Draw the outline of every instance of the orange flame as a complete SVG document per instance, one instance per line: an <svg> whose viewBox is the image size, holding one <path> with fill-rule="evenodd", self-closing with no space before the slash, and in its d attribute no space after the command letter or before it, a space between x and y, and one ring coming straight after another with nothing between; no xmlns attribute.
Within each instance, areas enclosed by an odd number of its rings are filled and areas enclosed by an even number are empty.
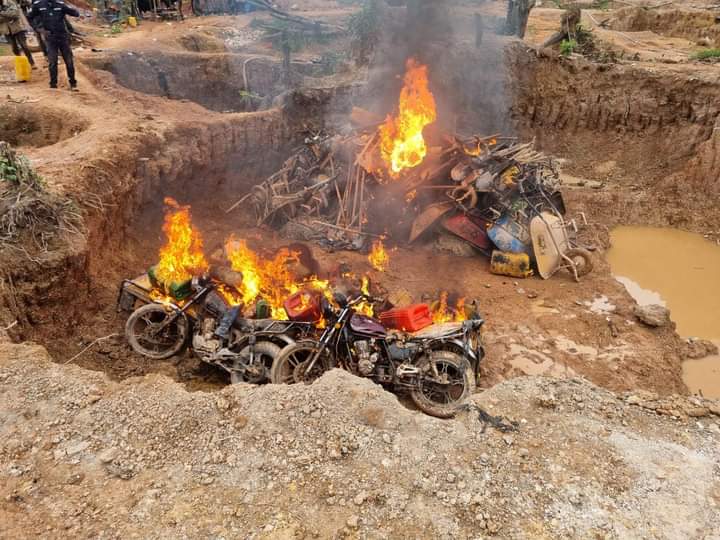
<svg viewBox="0 0 720 540"><path fill-rule="evenodd" d="M372 248L368 256L368 261L373 268L378 271L383 272L387 269L389 262L389 255L384 246L382 240L377 240L373 242Z"/></svg>
<svg viewBox="0 0 720 540"><path fill-rule="evenodd" d="M226 243L226 253L232 269L241 273L243 277L239 292L244 305L249 305L259 298L265 299L270 306L273 318L287 319L282 303L285 298L294 291L287 292L294 284L293 278L288 268L288 263L295 259L287 249L280 250L272 260L263 260L253 251L248 247L245 240L237 240L231 237Z"/></svg>
<svg viewBox="0 0 720 540"><path fill-rule="evenodd" d="M472 148L467 146L468 145L463 145L463 151L469 156L476 157L483 153L483 140L479 139L474 139ZM487 146L495 146L497 143L497 139L494 138L484 141Z"/></svg>
<svg viewBox="0 0 720 540"><path fill-rule="evenodd" d="M174 199L166 198L164 202L170 208L165 216L163 230L167 238L165 245L160 250L160 259L154 272L159 281L167 284L184 282L207 271L209 267L203 252L203 243L200 233L191 225L190 206L180 206Z"/></svg>
<svg viewBox="0 0 720 540"><path fill-rule="evenodd" d="M286 298L303 288L321 290L328 298L332 297L328 281L318 279L314 277L301 281L296 280L289 268L289 263L297 261L297 254L283 248L271 259L265 260L249 248L244 240L240 240L230 237L226 243L226 250L227 256L233 270L240 272L243 276L242 283L240 287L240 299L244 305L249 305L259 299L264 299L270 306L272 319L288 319L283 304Z"/></svg>
<svg viewBox="0 0 720 540"><path fill-rule="evenodd" d="M427 153L427 148L423 135L423 129L436 120L436 107L434 98L428 87L427 67L410 58L407 62L405 78L399 101L399 115L395 118L388 116L384 124L380 127L381 147L382 157L388 167L392 176L396 176L403 170L415 167L421 163Z"/></svg>
<svg viewBox="0 0 720 540"><path fill-rule="evenodd" d="M370 317L374 317L374 308L372 304L368 302L364 301L355 306L355 311L366 316ZM370 296L370 282L368 276L363 276L361 280L361 292L366 295Z"/></svg>
<svg viewBox="0 0 720 540"><path fill-rule="evenodd" d="M444 291L440 293L440 297L433 310L432 315L433 323L437 324L449 322L461 322L466 320L465 305L465 298L459 298L454 309L448 306L448 293Z"/></svg>

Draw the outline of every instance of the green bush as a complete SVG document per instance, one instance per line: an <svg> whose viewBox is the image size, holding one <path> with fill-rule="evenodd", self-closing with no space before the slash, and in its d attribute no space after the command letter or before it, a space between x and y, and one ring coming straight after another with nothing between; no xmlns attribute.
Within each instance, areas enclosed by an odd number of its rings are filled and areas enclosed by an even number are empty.
<svg viewBox="0 0 720 540"><path fill-rule="evenodd" d="M6 143L0 143L0 181L5 182L16 187L29 187L33 189L44 190L45 184L41 176L36 173L25 156L16 154L10 146Z"/></svg>
<svg viewBox="0 0 720 540"><path fill-rule="evenodd" d="M574 51L577 47L577 42L573 39L568 40L563 40L560 44L560 51L563 56L570 56Z"/></svg>
<svg viewBox="0 0 720 540"><path fill-rule="evenodd" d="M701 51L691 55L691 59L700 60L704 60L714 58L720 58L720 49L716 48L712 48L714 49L709 49Z"/></svg>

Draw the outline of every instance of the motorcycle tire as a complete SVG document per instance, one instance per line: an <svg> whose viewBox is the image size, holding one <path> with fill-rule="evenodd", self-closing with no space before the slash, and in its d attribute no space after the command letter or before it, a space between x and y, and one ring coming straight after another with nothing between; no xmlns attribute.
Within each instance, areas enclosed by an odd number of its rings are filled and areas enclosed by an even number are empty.
<svg viewBox="0 0 720 540"><path fill-rule="evenodd" d="M452 418L467 399L475 391L475 380L472 367L466 359L459 355L449 351L433 351L419 360L417 367L422 371L410 393L412 400L419 409L429 415L441 418ZM430 373L432 362L440 376L450 378L450 383L435 381Z"/></svg>
<svg viewBox="0 0 720 540"><path fill-rule="evenodd" d="M277 345L268 341L260 341L253 346L255 355L260 355L260 358L265 367L265 369L262 375L253 376L238 370L233 370L230 372L231 384L245 383L256 384L260 384L269 381L269 373L275 361L280 354L282 349ZM241 356L250 354L251 347L249 344L240 351Z"/></svg>
<svg viewBox="0 0 720 540"><path fill-rule="evenodd" d="M327 353L322 354L313 367L312 373L308 374L302 373L302 365L317 351L318 343L308 340L303 340L287 346L282 350L273 363L270 374L270 381L274 384L294 384L302 382L309 385L327 371L333 367L331 362Z"/></svg>
<svg viewBox="0 0 720 540"><path fill-rule="evenodd" d="M152 303L140 307L131 314L125 325L125 334L132 349L139 354L154 359L167 359L180 352L184 347L190 332L190 324L186 316L182 314L175 319L172 324L163 330L160 336L149 335L147 331L159 326L172 314L169 310L160 304Z"/></svg>

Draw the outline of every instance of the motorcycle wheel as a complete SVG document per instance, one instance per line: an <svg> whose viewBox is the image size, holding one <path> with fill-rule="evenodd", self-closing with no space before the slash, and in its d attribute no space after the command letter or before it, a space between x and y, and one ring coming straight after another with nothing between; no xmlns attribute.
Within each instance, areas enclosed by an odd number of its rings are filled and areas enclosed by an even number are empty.
<svg viewBox="0 0 720 540"><path fill-rule="evenodd" d="M281 354L281 348L277 345L268 341L261 341L252 346L257 361L259 356L261 370L256 373L245 370L234 369L230 371L231 384L244 383L258 384L267 382L269 378L269 373L275 360ZM249 357L251 350L251 346L249 345L242 349L239 353L241 357ZM236 366L240 361L235 362Z"/></svg>
<svg viewBox="0 0 720 540"><path fill-rule="evenodd" d="M475 383L472 368L469 362L460 355L447 351L433 351L421 359L417 366L422 371L410 393L411 397L416 406L426 414L440 418L450 418L454 416L460 407L475 389ZM434 377L432 367L437 370L438 378Z"/></svg>
<svg viewBox="0 0 720 540"><path fill-rule="evenodd" d="M191 9L192 13L196 16L201 16L205 14L205 3L200 1L201 0L191 0Z"/></svg>
<svg viewBox="0 0 720 540"><path fill-rule="evenodd" d="M134 351L144 356L154 359L166 359L180 352L184 347L189 334L190 326L188 319L184 314L179 316L169 325L161 330L159 330L171 315L170 311L160 304L152 303L140 307L131 314L125 325L125 333L129 343Z"/></svg>
<svg viewBox="0 0 720 540"><path fill-rule="evenodd" d="M273 363L270 374L271 383L276 384L293 384L300 383L311 384L332 367L331 361L327 352L321 354L310 373L306 374L304 368L317 350L318 346L317 342L305 340L289 345L282 349L280 353Z"/></svg>

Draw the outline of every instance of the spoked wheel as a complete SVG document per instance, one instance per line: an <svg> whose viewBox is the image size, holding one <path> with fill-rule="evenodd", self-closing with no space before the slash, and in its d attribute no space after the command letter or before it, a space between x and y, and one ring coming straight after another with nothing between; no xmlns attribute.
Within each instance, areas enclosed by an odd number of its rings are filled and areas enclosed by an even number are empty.
<svg viewBox="0 0 720 540"><path fill-rule="evenodd" d="M171 323L167 324L173 312L161 304L151 303L143 306L134 311L127 320L125 328L126 336L130 345L135 352L153 359L166 359L180 352L186 343L190 325L187 317L183 314L178 315Z"/></svg>
<svg viewBox="0 0 720 540"><path fill-rule="evenodd" d="M565 254L572 262L575 267L575 269L578 278L589 274L593 268L593 263L591 255L587 249L581 248L570 248ZM573 273L571 268L569 272Z"/></svg>
<svg viewBox="0 0 720 540"><path fill-rule="evenodd" d="M240 358L234 362L233 368L230 373L231 375L231 383L235 384L243 382L254 384L260 384L268 381L270 377L270 371L275 360L280 354L281 348L277 345L268 341L261 341L252 346L248 345L239 352Z"/></svg>
<svg viewBox="0 0 720 540"><path fill-rule="evenodd" d="M271 370L270 377L272 384L292 384L301 383L310 384L316 380L332 367L332 363L326 351L322 352L310 372L307 372L308 365L318 349L318 343L311 341L302 341L286 346L275 360Z"/></svg>
<svg viewBox="0 0 720 540"><path fill-rule="evenodd" d="M421 373L418 377L417 384L411 389L411 398L418 408L429 415L441 418L449 418L455 415L459 408L474 390L475 384L471 365L466 359L455 353L447 351L432 351L417 363Z"/></svg>

